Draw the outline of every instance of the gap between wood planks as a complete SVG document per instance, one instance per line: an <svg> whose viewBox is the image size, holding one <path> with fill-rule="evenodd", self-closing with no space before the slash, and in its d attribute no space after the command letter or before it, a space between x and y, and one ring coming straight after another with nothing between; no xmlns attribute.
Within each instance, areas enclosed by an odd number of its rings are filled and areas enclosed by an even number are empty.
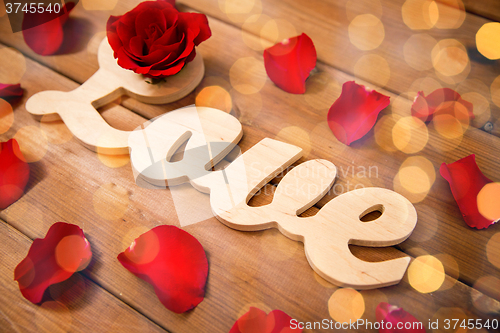
<svg viewBox="0 0 500 333"><path fill-rule="evenodd" d="M226 25L231 25L227 23L227 22L219 20L220 19L214 18L212 16L212 19L216 20ZM66 75L51 68L51 70L59 74L59 75L67 77ZM471 285L462 280L458 280L465 284L470 286ZM325 67L329 67L332 68L334 67L322 63ZM37 61L27 55L26 56L26 57L32 59L32 60L37 62ZM342 71L337 69L337 71L344 73L346 73ZM132 110L131 111L133 112L137 114L138 114L136 111ZM317 210L318 209L322 206L316 206ZM401 252L405 253L407 252L403 251ZM395 248L397 248L396 246Z"/></svg>
<svg viewBox="0 0 500 333"><path fill-rule="evenodd" d="M266 41L268 42L271 47L273 42L268 36L260 35L251 29L244 29L242 25L240 28L241 23L232 22L223 15L219 15L211 10L211 14L205 14L214 20L217 20L239 30L244 31L248 34ZM378 88L402 97L411 101L411 100L408 96L407 91L402 90L398 92L398 87L390 83L381 88L369 78L365 76L358 78L365 81ZM318 56L317 63L333 69L337 70L355 78L353 70L347 68L343 69L334 63L323 60ZM184 11L191 11L200 12L200 5L196 3L183 4L177 4ZM489 132L484 131L484 126L487 122L479 127L479 125L476 127L489 134L500 137L500 129L496 128ZM488 99L491 111L492 110L497 110L496 105ZM482 16L471 14L473 17L482 18ZM446 82L443 86L453 86ZM426 31L415 31L415 33L421 33ZM472 64L472 57L468 63ZM471 75L472 71L468 76L469 80ZM431 76L434 80L438 79ZM455 86L460 85L457 82ZM422 78L429 75L427 75L420 77ZM397 61L397 58L392 59ZM489 88L487 92L489 94ZM489 122L491 122L491 116Z"/></svg>
<svg viewBox="0 0 500 333"><path fill-rule="evenodd" d="M130 304L117 297L112 293L105 288L96 281L95 281L87 275L85 269L84 271L79 272L83 279L88 281L105 294L110 296L112 300L116 300L117 302L122 303L138 316L139 316L150 322L152 325L166 332L170 332L164 327L147 316L139 311ZM23 236L28 240L32 242L33 240L32 238L25 234L23 232L7 221L1 218L0 219L0 224L5 224L6 227L9 228ZM17 282L12 279L12 283L17 285ZM14 276L14 272L12 270L12 277ZM21 291L17 290L19 293ZM56 301L58 299L53 299ZM24 253L19 254L23 255Z"/></svg>

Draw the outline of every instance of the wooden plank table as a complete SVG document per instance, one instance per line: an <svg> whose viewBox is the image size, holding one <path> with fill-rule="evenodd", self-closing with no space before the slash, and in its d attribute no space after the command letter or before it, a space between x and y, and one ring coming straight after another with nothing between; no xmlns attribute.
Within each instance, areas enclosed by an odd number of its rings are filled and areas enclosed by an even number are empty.
<svg viewBox="0 0 500 333"><path fill-rule="evenodd" d="M277 231L241 232L227 228L213 217L183 228L201 241L210 263L206 299L192 311L178 316L162 306L150 285L127 272L115 258L139 235L157 225L180 225L170 190L150 190L135 185L128 155L111 157L97 154L83 147L61 122L37 122L25 110L26 99L43 90L69 91L79 86L97 70L97 46L105 34L105 24L109 15L122 15L140 1L120 0L110 10L87 10L96 1L79 1L66 26L67 41L59 55L39 56L27 47L21 33L11 33L6 15L0 16L0 78L17 79L25 90L24 98L14 106L14 125L0 136L1 142L15 136L30 160L31 175L24 197L0 213L0 276L1 280L0 331L13 332L36 331L106 332L151 331L188 332L228 332L235 321L253 305L267 311L279 308L303 323L354 317L374 322L376 305L383 300L408 310L427 326L429 321L452 319L500 319L500 230L497 224L480 231L468 227L463 220L446 181L438 174L439 167L475 152L480 169L489 178L500 182L500 151L500 90L489 87L500 74L499 62L487 60L475 50L475 34L482 25L500 17L497 1L462 1L441 0L436 26L414 31L404 23L419 24L421 12L400 0L246 0L179 0L179 10L206 13L213 35L197 49L204 57L206 72L200 87L179 102L154 107L125 97L99 110L107 122L117 129L130 130L161 114L193 103L221 108L239 118L245 133L240 145L243 152L267 136L303 147L305 154L299 163L316 157L332 161L339 170L336 188L303 216L315 214L328 200L358 185L391 188L414 201L419 217L416 229L407 241L390 248L349 247L356 257L369 261L381 261L409 255L419 278L428 275L427 285L443 280L436 292L421 293L407 273L399 285L356 293L364 305L353 306L350 298L337 298L339 289L315 274L305 259L303 244L287 239ZM90 267L68 280L69 293L52 292L54 300L37 307L23 298L13 280L13 269L26 254L31 240L43 237L51 225L60 220L81 226L93 248L94 259ZM446 140L430 124L427 137L422 131L413 131L411 144L424 142L423 149L408 154L394 147L393 121L409 115L413 97L419 89L428 93L438 87L450 87L473 99L477 116L460 139ZM391 104L379 117L376 128L350 147L337 142L326 123L327 110L339 95L342 83L353 79L391 97ZM277 88L264 74L262 49L304 31L314 40L318 55L318 66L307 82L306 95L291 95ZM418 196L400 185L398 173L404 162L416 157L433 165L425 171L431 180L428 193ZM463 45L467 62L460 57L446 59L449 66L463 66L465 72L446 78L432 63L431 48L444 39ZM371 14L379 20L370 33L358 36L352 22L357 15ZM215 86L230 97L230 103L200 98L203 89ZM251 206L269 203L278 178L250 201ZM442 263L444 272L417 265L427 255ZM238 70L237 61L249 57L255 65L252 76ZM237 80L256 86L256 93L246 95L233 88ZM192 205L206 206L208 197L201 195ZM363 167L375 173L359 176ZM356 45L368 45L368 50L359 49ZM363 327L355 331L377 331ZM416 174L410 181L421 181ZM483 328L468 331L488 332ZM304 330L322 332L328 329Z"/></svg>

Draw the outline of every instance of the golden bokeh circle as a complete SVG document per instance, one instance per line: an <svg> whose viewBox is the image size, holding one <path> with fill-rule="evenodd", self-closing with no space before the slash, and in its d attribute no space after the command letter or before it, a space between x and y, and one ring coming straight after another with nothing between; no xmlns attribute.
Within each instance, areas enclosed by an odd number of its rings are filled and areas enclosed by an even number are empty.
<svg viewBox="0 0 500 333"><path fill-rule="evenodd" d="M231 21L237 23L241 23L245 21L249 17L253 15L260 15L262 12L262 5L261 0L247 0L243 1L239 0L218 0L219 8Z"/></svg>
<svg viewBox="0 0 500 333"><path fill-rule="evenodd" d="M484 24L478 31L476 34L476 45L479 52L488 59L493 60L500 59L500 22L490 22Z"/></svg>
<svg viewBox="0 0 500 333"><path fill-rule="evenodd" d="M441 136L447 139L456 139L462 137L469 126L470 118L468 109L461 102L442 102L436 109L432 121L434 128Z"/></svg>
<svg viewBox="0 0 500 333"><path fill-rule="evenodd" d="M435 1L429 0L406 0L401 9L403 21L410 29L415 30L427 30L432 28L437 22L439 18L439 13L437 5Z"/></svg>
<svg viewBox="0 0 500 333"><path fill-rule="evenodd" d="M54 254L57 264L63 269L68 272L74 273L74 272L83 270L87 267L90 262L91 258L92 257L88 257L86 261L78 262L79 259L86 257L89 252L89 244L87 240L78 235L69 235L61 239L56 246Z"/></svg>
<svg viewBox="0 0 500 333"><path fill-rule="evenodd" d="M477 92L469 92L461 95L462 99L463 99L473 104L473 113L475 117L472 121L475 125L475 127L480 128L482 127L490 120L491 116L490 104L486 97L481 94Z"/></svg>
<svg viewBox="0 0 500 333"><path fill-rule="evenodd" d="M419 91L423 91L426 96L438 89L439 89L443 88L442 84L433 78L429 77L422 77L424 78L419 78L417 79L413 82L408 90L408 99L412 99L416 97Z"/></svg>
<svg viewBox="0 0 500 333"><path fill-rule="evenodd" d="M103 154L99 152L99 149L97 149L97 156L100 162L106 166L110 168L118 168L122 167L126 165L130 162L130 155L128 154L114 155Z"/></svg>
<svg viewBox="0 0 500 333"><path fill-rule="evenodd" d="M491 237L486 246L486 252L488 260L491 264L500 269L500 232L497 232Z"/></svg>
<svg viewBox="0 0 500 333"><path fill-rule="evenodd" d="M14 140L15 138L19 144L20 149L27 162L30 163L36 162L42 159L45 155L48 149L48 141L47 137L43 131L39 127L33 126L27 126L20 128L14 136Z"/></svg>
<svg viewBox="0 0 500 333"><path fill-rule="evenodd" d="M0 99L0 134L2 134L6 132L10 129L14 122L14 116L13 109L10 103L1 98Z"/></svg>
<svg viewBox="0 0 500 333"><path fill-rule="evenodd" d="M289 126L282 129L278 133L275 138L276 140L281 141L295 145L303 149L303 156L304 158L308 156L310 152L312 147L310 137L306 131L300 127L296 126Z"/></svg>
<svg viewBox="0 0 500 333"><path fill-rule="evenodd" d="M255 58L251 57L245 57L237 60L230 68L230 81L233 88L239 92L245 94L254 94L260 91L264 86L267 79L267 75L265 69L264 64Z"/></svg>
<svg viewBox="0 0 500 333"><path fill-rule="evenodd" d="M15 84L19 83L26 71L26 61L24 55L19 51L13 48L9 47L0 47L0 58L3 64L9 64L7 65L0 66L0 83L7 84Z"/></svg>
<svg viewBox="0 0 500 333"><path fill-rule="evenodd" d="M445 39L438 42L434 47L431 52L433 66L438 74L442 74L443 76L450 77L456 76L462 73L466 69L469 64L469 59L466 48L460 42L455 39Z"/></svg>
<svg viewBox="0 0 500 333"><path fill-rule="evenodd" d="M348 28L349 38L352 44L359 49L365 51L376 49L381 45L385 37L385 31L383 23L375 16L371 14L363 14L355 17L350 23Z"/></svg>
<svg viewBox="0 0 500 333"><path fill-rule="evenodd" d="M435 181L436 177L434 166L429 160L422 156L412 156L405 160L400 167L398 172L395 177L393 182L394 190L404 196L413 203L417 203L425 199Z"/></svg>
<svg viewBox="0 0 500 333"><path fill-rule="evenodd" d="M106 220L115 220L121 218L125 214L128 209L129 201L129 195L126 189L113 183L108 183L100 186L93 195L93 206L96 213Z"/></svg>
<svg viewBox="0 0 500 333"><path fill-rule="evenodd" d="M403 47L403 53L405 61L408 65L416 70L420 71L424 71L433 68L433 66L431 54L434 47L436 46L437 42L433 37L427 34L423 33L421 34L415 34L411 36L405 43Z"/></svg>
<svg viewBox="0 0 500 333"><path fill-rule="evenodd" d="M356 63L354 67L354 75L359 78L361 78L377 85L380 87L385 87L389 81L391 76L391 70L389 65L385 58L381 56L374 54L368 54L362 56Z"/></svg>
<svg viewBox="0 0 500 333"><path fill-rule="evenodd" d="M261 42L265 40L262 46L265 47L268 45L269 41L273 44L275 44L289 38L294 37L298 35L297 31L293 24L288 21L284 19L272 19L265 22L260 31Z"/></svg>
<svg viewBox="0 0 500 333"><path fill-rule="evenodd" d="M445 279L445 272L444 267L440 260L431 255L424 255L418 257L413 260L408 269L408 277L410 285L416 290L422 293L430 293L439 289L442 285Z"/></svg>
<svg viewBox="0 0 500 333"><path fill-rule="evenodd" d="M354 322L362 317L365 311L365 303L363 295L359 292L353 289L349 288L338 288L332 295L328 301L328 310L331 318L338 322L342 323L351 321Z"/></svg>
<svg viewBox="0 0 500 333"><path fill-rule="evenodd" d="M457 262L453 256L443 253L435 255L435 256L443 265L445 272L447 278L445 280L439 289L441 291L447 290L452 288L458 280L460 272L459 266Z"/></svg>
<svg viewBox="0 0 500 333"><path fill-rule="evenodd" d="M408 117L403 117L396 122L392 130L392 136L395 148L407 154L413 154L422 150L426 145L429 138L427 126L423 121L415 117L410 116Z"/></svg>
<svg viewBox="0 0 500 333"><path fill-rule="evenodd" d="M242 39L245 44L252 49L256 51L262 51L266 48L272 45L272 43L262 38L257 37L248 31L261 32L263 28L272 18L267 15L263 14L258 14L250 16L246 19L242 25L241 32Z"/></svg>
<svg viewBox="0 0 500 333"><path fill-rule="evenodd" d="M204 87L197 95L195 101L195 105L199 107L209 107L217 109L222 110L227 113L230 113L232 109L232 100L230 95L228 91L222 87L217 85Z"/></svg>
<svg viewBox="0 0 500 333"><path fill-rule="evenodd" d="M374 135L376 143L384 150L390 152L394 152L399 149L394 145L393 134L393 129L396 124L401 117L397 115L385 115L375 124L374 131Z"/></svg>
<svg viewBox="0 0 500 333"><path fill-rule="evenodd" d="M440 0L434 2L437 8L438 18L436 22L435 27L439 29L458 29L463 23L465 19L466 15L465 7L462 0Z"/></svg>

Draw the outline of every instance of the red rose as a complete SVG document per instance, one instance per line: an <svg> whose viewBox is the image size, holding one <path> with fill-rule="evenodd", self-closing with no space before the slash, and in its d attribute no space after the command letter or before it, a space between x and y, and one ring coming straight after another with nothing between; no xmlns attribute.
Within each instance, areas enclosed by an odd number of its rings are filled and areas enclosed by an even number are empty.
<svg viewBox="0 0 500 333"><path fill-rule="evenodd" d="M178 73L185 64L193 60L196 54L195 47L212 35L205 14L179 12L169 1L159 0L142 2L130 12L118 17L110 16L107 23L107 35L109 43L114 52L114 57L118 59L118 64L122 67L151 78L161 78Z"/></svg>

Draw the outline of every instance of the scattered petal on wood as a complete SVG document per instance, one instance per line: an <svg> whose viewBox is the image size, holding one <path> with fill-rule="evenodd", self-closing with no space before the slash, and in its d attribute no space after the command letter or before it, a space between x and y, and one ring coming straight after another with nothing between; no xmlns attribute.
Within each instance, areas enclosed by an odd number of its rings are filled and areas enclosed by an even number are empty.
<svg viewBox="0 0 500 333"><path fill-rule="evenodd" d="M266 71L270 79L280 88L287 92L297 94L302 94L306 91L305 82L311 71L316 65L317 56L315 47L310 37L303 33L302 35L287 39L269 48L264 51L264 63Z"/></svg>
<svg viewBox="0 0 500 333"><path fill-rule="evenodd" d="M374 125L380 112L390 104L390 98L375 91L366 88L352 81L348 81L343 84L341 95L333 104L330 109L328 115L328 123L330 128L338 140L348 145L364 136Z"/></svg>
<svg viewBox="0 0 500 333"><path fill-rule="evenodd" d="M129 248L118 255L118 259L123 266L136 276L152 284L159 299L166 308L176 313L182 313L194 308L203 300L205 293L205 287L208 274L208 262L203 248L197 239L185 231L174 226L164 225L154 228L135 239Z"/></svg>
<svg viewBox="0 0 500 333"><path fill-rule="evenodd" d="M10 139L9 141L0 143L0 210L3 210L16 201L24 194L24 190L28 182L30 172L29 167L21 152L18 144L15 139Z"/></svg>
<svg viewBox="0 0 500 333"><path fill-rule="evenodd" d="M20 262L15 269L14 274L14 279L18 282L21 292L26 299L36 304L41 302L44 293L47 288L52 285L66 280L75 272L85 269L90 262L92 255L90 245L84 235L82 229L75 225L62 222L57 222L52 225L48 231L45 238L34 240L25 259Z"/></svg>
<svg viewBox="0 0 500 333"><path fill-rule="evenodd" d="M277 333L298 332L302 332L302 329L298 329L298 325L291 325L292 317L280 310L274 310L267 314L263 311L254 307L250 307L249 311L240 317L235 323L229 332L230 333Z"/></svg>
<svg viewBox="0 0 500 333"><path fill-rule="evenodd" d="M440 168L440 173L449 183L452 193L466 223L471 227L479 229L486 228L499 220L488 219L479 212L478 205L478 195L485 185L493 182L483 175L476 163L474 154L473 154L449 164L443 163Z"/></svg>
<svg viewBox="0 0 500 333"><path fill-rule="evenodd" d="M378 303L376 310L376 316L377 320L380 324L381 328L379 329L379 333L401 333L405 332L412 333L426 333L423 323L421 322L412 315L401 308L398 307L385 302Z"/></svg>
<svg viewBox="0 0 500 333"><path fill-rule="evenodd" d="M421 91L416 96L412 105L412 115L420 119L425 122L431 121L434 115L448 113L452 113L455 117L459 118L463 116L461 113L465 113L470 119L474 119L473 108L473 104L461 98L460 94L449 88L442 88L434 91L427 96ZM455 103L463 106L463 112L455 107L449 107L455 105Z"/></svg>
<svg viewBox="0 0 500 333"><path fill-rule="evenodd" d="M24 17L22 26L24 39L27 45L36 53L40 55L51 55L57 52L60 48L64 39L64 33L63 26L69 16L70 11L74 8L75 4L72 2L68 2L61 10L58 14L54 11L50 12L45 11L42 13L33 13L27 12Z"/></svg>
<svg viewBox="0 0 500 333"><path fill-rule="evenodd" d="M9 101L15 100L23 96L23 90L20 85L21 84L4 84L0 83L0 98Z"/></svg>

